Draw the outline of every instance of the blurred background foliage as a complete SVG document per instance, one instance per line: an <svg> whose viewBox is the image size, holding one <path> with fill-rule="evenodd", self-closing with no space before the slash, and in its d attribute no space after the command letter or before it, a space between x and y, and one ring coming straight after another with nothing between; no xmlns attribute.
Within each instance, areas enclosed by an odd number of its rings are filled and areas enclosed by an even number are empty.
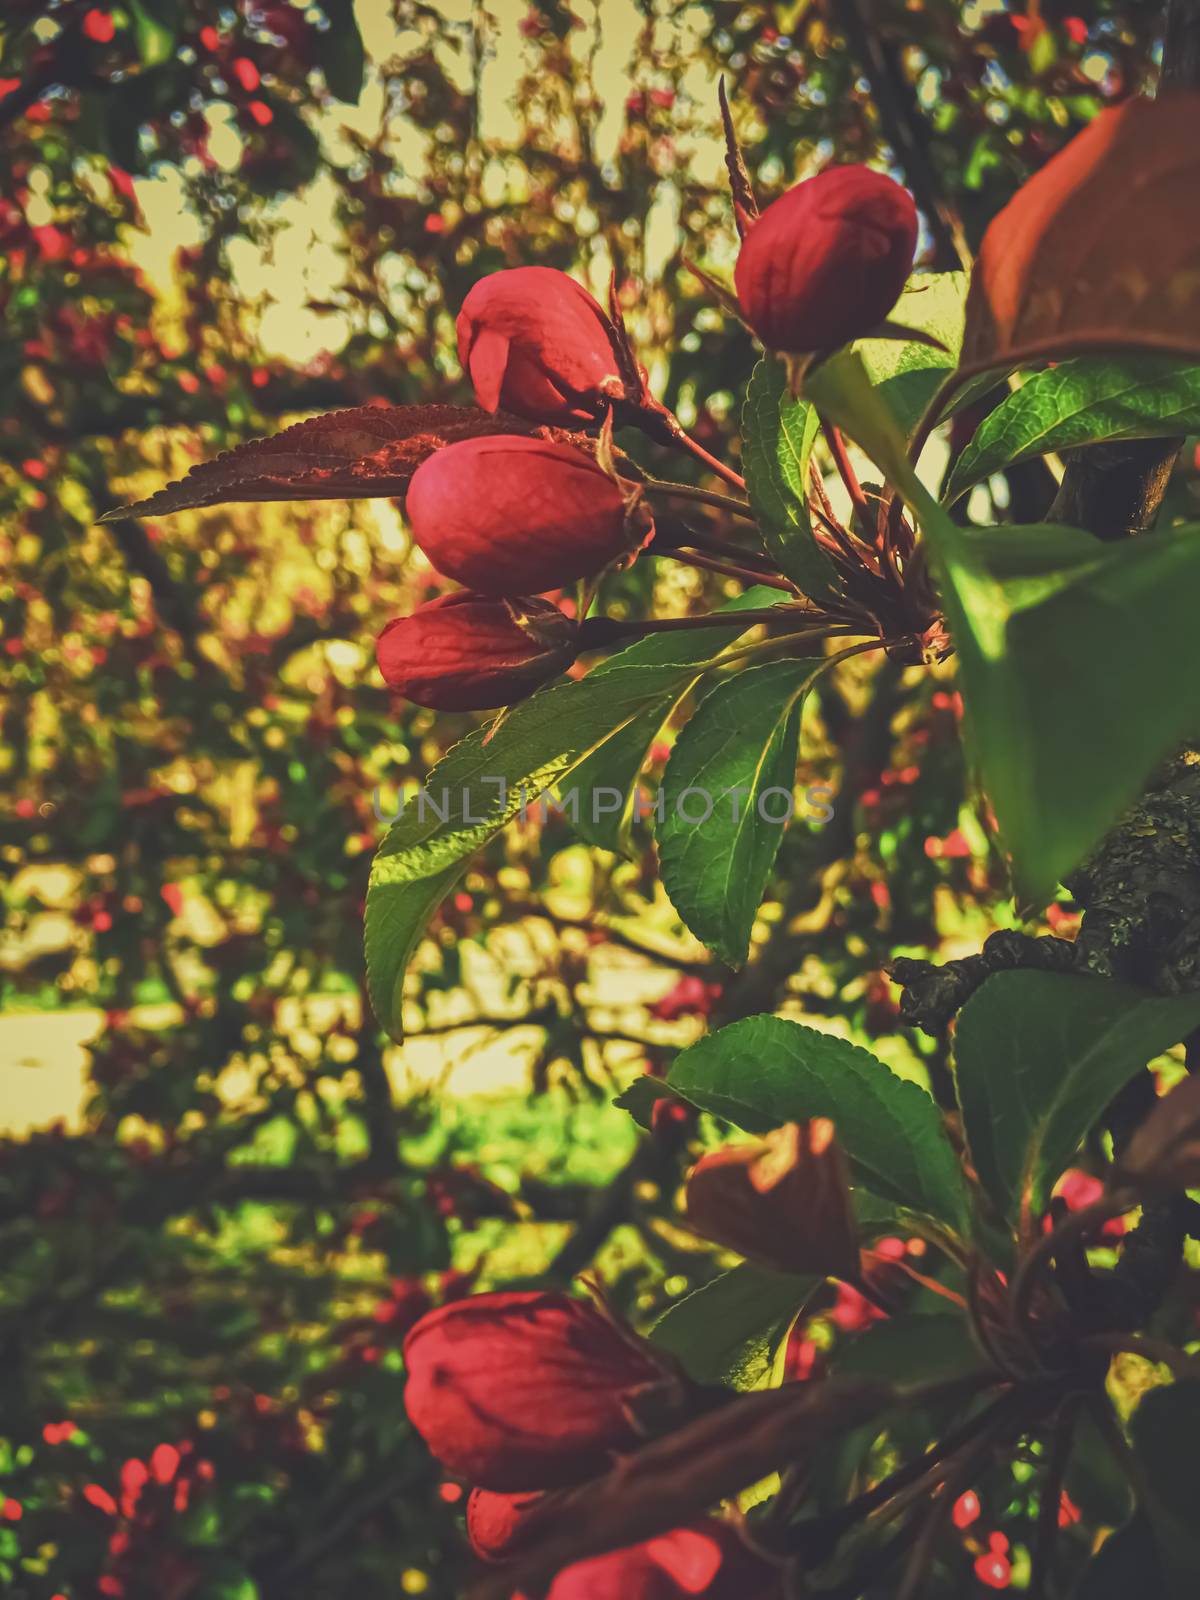
<svg viewBox="0 0 1200 1600"><path fill-rule="evenodd" d="M409 1043L387 1047L364 1002L360 922L371 848L397 798L470 723L389 701L372 664L372 639L384 622L439 588L389 502L227 508L150 524L93 519L221 450L316 409L468 398L453 353L453 315L471 283L496 268L537 261L566 268L602 293L611 272L653 384L711 450L736 460L738 410L754 351L687 266L728 274L736 248L717 133L716 80L723 72L762 198L828 159L883 160L912 186L924 213L924 263L947 268L1024 178L1102 106L1149 82L1157 6L1075 0L809 0L746 6L714 0L441 1L6 0L0 20L0 706L5 929L0 959L0 1588L21 1600L101 1596L188 1600L457 1594L461 1487L442 1481L402 1417L399 1341L423 1308L479 1285L569 1278L592 1264L643 1326L717 1262L677 1224L677 1175L703 1129L670 1123L642 1142L612 1094L715 1021L775 1008L871 1041L896 1068L946 1089L939 1049L900 1026L883 968L894 953L974 949L1000 913L1003 877L963 786L953 685L887 666L825 680L800 779L833 787L833 820L791 828L746 970L733 975L688 939L662 894L644 831L634 860L586 849L561 819L512 829L485 852L435 920L409 983ZM687 614L724 597L723 579L645 561L613 588L613 610ZM839 1301L814 1318L795 1359L803 1364L860 1311ZM986 490L1019 513L1045 490L1036 466Z"/></svg>

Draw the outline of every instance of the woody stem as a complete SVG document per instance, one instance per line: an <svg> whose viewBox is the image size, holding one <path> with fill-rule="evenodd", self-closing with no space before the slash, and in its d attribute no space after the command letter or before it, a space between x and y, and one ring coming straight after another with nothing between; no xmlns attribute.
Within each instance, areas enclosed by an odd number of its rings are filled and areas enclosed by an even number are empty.
<svg viewBox="0 0 1200 1600"><path fill-rule="evenodd" d="M1028 1398L1007 1387L989 1404L949 1432L921 1456L904 1464L871 1488L835 1511L806 1523L800 1523L792 1531L792 1543L809 1561L817 1562L828 1557L843 1534L903 1491L915 1485L938 1481L941 1464L987 1431L1017 1424L1018 1414L1029 1406Z"/></svg>
<svg viewBox="0 0 1200 1600"><path fill-rule="evenodd" d="M1064 1245L1073 1239L1079 1239L1111 1218L1131 1209L1136 1202L1131 1192L1118 1190L1072 1213L1048 1233L1043 1234L1023 1258L1013 1277L1010 1293L1010 1320L1015 1330L1024 1334L1034 1293L1040 1276Z"/></svg>

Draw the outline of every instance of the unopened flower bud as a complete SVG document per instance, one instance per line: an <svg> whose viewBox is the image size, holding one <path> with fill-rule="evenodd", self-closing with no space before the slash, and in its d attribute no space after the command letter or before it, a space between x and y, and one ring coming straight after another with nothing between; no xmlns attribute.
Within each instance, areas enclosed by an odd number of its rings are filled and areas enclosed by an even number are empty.
<svg viewBox="0 0 1200 1600"><path fill-rule="evenodd" d="M476 283L467 296L457 320L458 354L464 369L469 373L479 404L490 413L502 409L538 421L567 425L598 421L612 400L641 401L642 379L623 354L617 330L593 297L565 272L534 265L496 272Z"/></svg>
<svg viewBox="0 0 1200 1600"><path fill-rule="evenodd" d="M781 1595L777 1570L747 1548L730 1523L712 1517L690 1527L676 1529L647 1541L572 1564L557 1575L548 1591L547 1600L764 1600Z"/></svg>
<svg viewBox="0 0 1200 1600"><path fill-rule="evenodd" d="M615 480L589 456L570 446L517 435L492 435L462 441L442 448L426 459L414 475L407 494L406 511L415 541L437 570L484 594L540 593L592 577L645 542L653 526L633 487Z"/></svg>
<svg viewBox="0 0 1200 1600"><path fill-rule="evenodd" d="M857 1274L860 1258L857 1229L849 1194L844 1157L827 1118L783 1126L760 1141L726 1147L702 1157L686 1179L686 1207L689 1221L701 1235L759 1264L787 1272L842 1276Z"/></svg>
<svg viewBox="0 0 1200 1600"><path fill-rule="evenodd" d="M648 1345L625 1332L593 1306L562 1293L502 1292L475 1296L435 1310L415 1325L403 1346L408 1370L406 1405L409 1419L437 1458L453 1473L489 1489L507 1492L560 1487L581 1481L605 1468L612 1451L633 1448L640 1439L628 1408L647 1387L680 1382L672 1370L656 1358Z"/></svg>
<svg viewBox="0 0 1200 1600"><path fill-rule="evenodd" d="M519 701L561 673L574 660L576 625L548 601L530 597L502 600L460 590L429 601L408 616L392 621L379 636L376 647L378 667L386 682L416 704L445 711L489 710Z"/></svg>
<svg viewBox="0 0 1200 1600"><path fill-rule="evenodd" d="M790 189L763 212L744 238L735 272L735 285L744 318L767 349L788 354L831 351L871 332L881 324L902 292L913 263L918 234L918 217L911 195L894 180L863 165L834 166Z"/></svg>
<svg viewBox="0 0 1200 1600"><path fill-rule="evenodd" d="M543 1524L539 1512L543 1511L550 1497L540 1491L506 1494L475 1488L468 1498L466 1513L467 1534L473 1549L484 1560L494 1562L505 1560L515 1554Z"/></svg>

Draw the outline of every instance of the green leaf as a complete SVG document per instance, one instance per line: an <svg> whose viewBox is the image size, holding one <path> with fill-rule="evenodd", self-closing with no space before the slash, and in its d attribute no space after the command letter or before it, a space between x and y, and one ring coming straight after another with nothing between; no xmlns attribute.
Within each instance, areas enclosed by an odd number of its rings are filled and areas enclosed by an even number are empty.
<svg viewBox="0 0 1200 1600"><path fill-rule="evenodd" d="M747 490L767 551L804 594L814 598L833 596L841 592L836 572L813 536L807 501L809 459L819 423L815 409L804 400L790 397L784 363L766 356L753 368L742 413L743 461Z"/></svg>
<svg viewBox="0 0 1200 1600"><path fill-rule="evenodd" d="M944 350L918 341L870 339L860 340L854 347L872 384L878 386L906 435L911 433L950 370L956 366L963 335L967 278L963 272L916 273L888 319L931 335L942 343Z"/></svg>
<svg viewBox="0 0 1200 1600"><path fill-rule="evenodd" d="M213 1600L259 1600L260 1592L257 1584L241 1564L233 1560L224 1560L217 1563L209 1575L206 1587Z"/></svg>
<svg viewBox="0 0 1200 1600"><path fill-rule="evenodd" d="M672 1306L652 1328L650 1337L679 1360L690 1377L698 1383L727 1383L742 1390L757 1386L770 1370L774 1353L797 1313L823 1279L783 1274L745 1263L724 1273Z"/></svg>
<svg viewBox="0 0 1200 1600"><path fill-rule="evenodd" d="M126 0L133 20L135 40L142 65L147 68L160 66L174 57L179 24L179 6L176 0Z"/></svg>
<svg viewBox="0 0 1200 1600"><path fill-rule="evenodd" d="M366 907L366 959L370 996L380 1022L394 1038L399 1038L404 973L430 915L464 869L469 857L551 785L567 776L586 756L695 676L695 664L672 664L626 667L548 688L517 707L492 730L477 729L448 753L429 775L421 795L410 800L379 846L372 867Z"/></svg>
<svg viewBox="0 0 1200 1600"><path fill-rule="evenodd" d="M357 104L362 91L365 69L365 50L354 10L354 0L321 0L322 7L330 21L331 27L323 42L320 64L330 91L342 102Z"/></svg>
<svg viewBox="0 0 1200 1600"><path fill-rule="evenodd" d="M655 1105L662 1099L678 1102L678 1098L661 1078L648 1074L644 1074L634 1079L620 1094L613 1098L613 1105L628 1112L637 1124L647 1131L651 1131Z"/></svg>
<svg viewBox="0 0 1200 1600"><path fill-rule="evenodd" d="M804 381L805 394L823 417L841 429L859 444L890 482L907 494L926 495L908 461L905 436L893 411L872 382L860 354L855 350L843 350L821 363L807 374Z"/></svg>
<svg viewBox="0 0 1200 1600"><path fill-rule="evenodd" d="M881 395L896 416L905 434L910 435L926 411L946 376L944 368L926 367L900 373L882 380L878 386Z"/></svg>
<svg viewBox="0 0 1200 1600"><path fill-rule="evenodd" d="M864 338L854 346L874 386L907 373L932 372L943 375L957 365L963 337L968 280L966 272L915 273L887 320L927 334L940 341L944 349L915 340Z"/></svg>
<svg viewBox="0 0 1200 1600"><path fill-rule="evenodd" d="M1118 1529L1127 1523L1133 1511L1133 1500L1130 1483L1121 1463L1115 1457L1094 1415L1084 1408L1077 1415L1064 1487L1087 1523Z"/></svg>
<svg viewBox="0 0 1200 1600"><path fill-rule="evenodd" d="M716 687L681 733L665 770L662 819L656 829L663 887L687 927L729 965L740 966L747 956L753 922L792 810L802 701L826 662L781 660L744 671Z"/></svg>
<svg viewBox="0 0 1200 1600"><path fill-rule="evenodd" d="M751 1132L763 1133L790 1121L820 1116L833 1120L856 1181L877 1196L961 1229L966 1215L966 1195L960 1171L935 1102L920 1086L900 1078L870 1053L842 1039L771 1015L747 1018L707 1036L677 1056L668 1075L668 1085L688 1101Z"/></svg>
<svg viewBox="0 0 1200 1600"><path fill-rule="evenodd" d="M1026 527L972 534L956 526L915 475L894 417L853 352L841 352L810 374L806 388L815 405L863 447L914 510L925 535L959 657L968 747L1011 855L1016 893L1027 905L1042 906L1139 793L1152 769L1200 724L1200 713L1177 687L1200 677L1200 631L1192 625L1193 597L1200 574L1200 538L1189 527L1160 531L1148 538L1104 546L1080 529ZM1048 559L1051 539L1058 568Z"/></svg>
<svg viewBox="0 0 1200 1600"><path fill-rule="evenodd" d="M852 1188L850 1192L852 1204L860 1236L864 1245L883 1237L900 1233L912 1221L905 1209L892 1202L883 1200L862 1188Z"/></svg>
<svg viewBox="0 0 1200 1600"><path fill-rule="evenodd" d="M1144 1509L1152 1526L1166 1584L1166 1593L1176 1600L1192 1600L1196 1593L1200 1566L1200 1479L1195 1470L1196 1441L1200 1434L1200 1380L1188 1379L1151 1390L1139 1404L1130 1422L1131 1442L1143 1472L1147 1493Z"/></svg>
<svg viewBox="0 0 1200 1600"><path fill-rule="evenodd" d="M1146 1516L1140 1510L1130 1521L1109 1536L1088 1565L1077 1588L1072 1591L1073 1600L1130 1600L1131 1595L1164 1596L1166 1582L1152 1528Z"/></svg>
<svg viewBox="0 0 1200 1600"><path fill-rule="evenodd" d="M572 775L572 787L578 796L578 814L573 824L582 838L590 844L619 853L633 854L629 839L636 797L636 784L652 743L681 699L696 685L698 674L684 680L681 688L662 698L577 766ZM630 666L701 663L734 642L748 625L732 622L728 630L709 627L647 635L592 669L591 677ZM719 609L730 612L767 607L780 603L781 591L756 584Z"/></svg>
<svg viewBox="0 0 1200 1600"><path fill-rule="evenodd" d="M1126 359L1084 358L1070 360L1036 374L987 416L956 464L944 499L950 504L975 483L1027 457L1108 441L1191 433L1200 430L1200 369L1167 357L1147 356Z"/></svg>
<svg viewBox="0 0 1200 1600"><path fill-rule="evenodd" d="M586 843L619 854L632 855L631 833L637 799L637 782L652 745L674 707L692 685L685 682L681 695L662 699L634 719L581 763L572 775L572 789L578 796L577 810L571 818L573 828Z"/></svg>
<svg viewBox="0 0 1200 1600"><path fill-rule="evenodd" d="M1148 1062L1188 1034L1200 1021L1200 994L1162 998L1095 976L1015 970L990 977L962 1009L955 1036L956 1077L965 1133L979 1179L1001 1212L1016 1222L1025 1206L1036 1216L1044 1211L1054 1183L1068 1165L1079 1145L1119 1089Z"/></svg>
<svg viewBox="0 0 1200 1600"><path fill-rule="evenodd" d="M942 592L959 656L968 746L1012 857L1016 890L1026 905L1041 906L1140 793L1153 767L1200 726L1200 711L1178 687L1200 676L1200 631L1195 628L1193 599L1200 576L1200 538L1194 528L1164 530L1144 539L1105 546L1079 530L1029 528L996 530L980 539L956 532L952 543L930 518L922 524L942 546Z"/></svg>
<svg viewBox="0 0 1200 1600"><path fill-rule="evenodd" d="M836 1375L886 1378L900 1387L964 1376L980 1369L984 1363L964 1316L941 1312L911 1314L872 1324L854 1339L838 1345L830 1364Z"/></svg>

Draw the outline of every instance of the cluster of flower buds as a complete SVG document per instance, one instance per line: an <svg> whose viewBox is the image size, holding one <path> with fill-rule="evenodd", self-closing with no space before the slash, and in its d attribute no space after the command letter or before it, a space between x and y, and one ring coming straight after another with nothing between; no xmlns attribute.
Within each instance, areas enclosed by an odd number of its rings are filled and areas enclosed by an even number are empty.
<svg viewBox="0 0 1200 1600"><path fill-rule="evenodd" d="M552 1528L557 1494L599 1476L617 1457L637 1450L646 1433L638 1417L670 1415L687 1406L688 1381L653 1347L598 1308L565 1294L550 1292L484 1293L437 1309L416 1322L405 1342L407 1415L432 1452L449 1471L474 1483L467 1509L467 1533L478 1556L491 1563L511 1560ZM710 1518L644 1542L572 1564L559 1573L548 1592L550 1600L671 1600L677 1596L766 1597L775 1571L745 1547L731 1524Z"/></svg>
<svg viewBox="0 0 1200 1600"><path fill-rule="evenodd" d="M567 668L576 654L576 624L539 595L598 575L644 546L654 526L639 486L618 476L604 443L594 452L564 441L515 433L491 433L444 446L421 462L408 488L405 509L415 542L439 572L467 586L469 593L438 601L391 625L379 639L378 662L385 680L418 704L445 710L487 710L523 698ZM648 404L644 373L637 367L624 334L585 289L562 272L539 266L498 272L478 283L467 296L458 320L459 353L481 406L488 412L506 411L549 426L579 427L604 421L616 405L635 413Z"/></svg>
<svg viewBox="0 0 1200 1600"><path fill-rule="evenodd" d="M577 624L536 597L577 582L590 582L646 545L655 531L641 487L616 471L607 431L613 421L634 423L663 442L684 438L677 422L650 395L614 301L611 316L575 280L552 268L529 265L492 274L471 288L456 323L459 356L482 410L542 424L542 433L491 433L444 445L420 463L407 490L406 512L415 542L437 570L469 590L391 625L379 641L378 661L385 680L420 705L447 710L488 710L524 697L565 670L579 648ZM918 218L911 196L893 180L864 166L833 167L789 190L761 215L751 214L734 276L742 316L766 347L802 363L880 328L905 285L917 244ZM552 435L551 430L605 427L597 444Z"/></svg>

